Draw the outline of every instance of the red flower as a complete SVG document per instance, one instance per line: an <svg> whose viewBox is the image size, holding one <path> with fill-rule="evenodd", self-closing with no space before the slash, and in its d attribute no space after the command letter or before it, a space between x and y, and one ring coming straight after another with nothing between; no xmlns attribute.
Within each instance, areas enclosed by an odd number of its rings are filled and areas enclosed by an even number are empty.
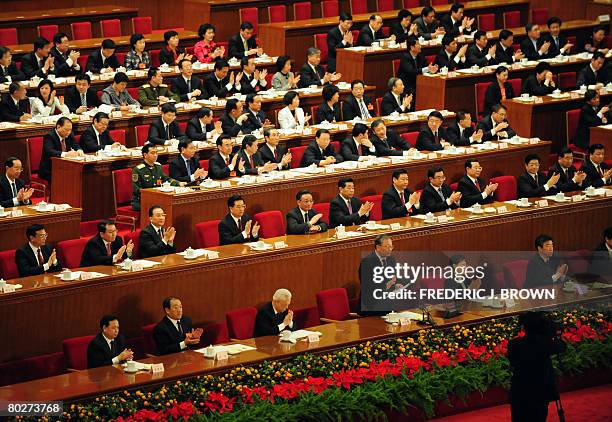
<svg viewBox="0 0 612 422"><path fill-rule="evenodd" d="M287 400L292 399L296 397L298 393L297 389L294 387L292 383L284 383L282 384L277 384L272 387L272 394L273 396L282 398Z"/></svg>
<svg viewBox="0 0 612 422"><path fill-rule="evenodd" d="M164 411L155 411L147 409L141 409L135 413L132 417L133 421L141 422L148 421L160 421L164 420Z"/></svg>
<svg viewBox="0 0 612 422"><path fill-rule="evenodd" d="M459 348L461 349L458 349L454 356L457 363L461 363L467 361L469 356L468 352L463 348Z"/></svg>
<svg viewBox="0 0 612 422"><path fill-rule="evenodd" d="M397 361L403 365L403 367L407 369L407 374L412 374L422 368L425 370L429 370L429 364L417 357L412 357L402 356L398 357Z"/></svg>
<svg viewBox="0 0 612 422"><path fill-rule="evenodd" d="M320 377L309 377L306 381L306 385L312 387L312 391L317 394L319 394L325 390L331 385L333 384L333 381L329 379Z"/></svg>
<svg viewBox="0 0 612 422"><path fill-rule="evenodd" d="M432 354L430 361L435 364L439 367L444 367L452 365L456 364L455 363L451 361L451 360L447 352L443 350L439 351L437 351Z"/></svg>
<svg viewBox="0 0 612 422"><path fill-rule="evenodd" d="M195 408L191 402L183 402L176 405L167 411L168 415L172 416L173 419L177 420L181 418L188 420L190 416L195 413Z"/></svg>
<svg viewBox="0 0 612 422"><path fill-rule="evenodd" d="M235 401L235 397L231 399L224 395L220 393L210 392L205 403L205 407L212 411L216 411L219 413L231 412L233 408L233 402Z"/></svg>
<svg viewBox="0 0 612 422"><path fill-rule="evenodd" d="M348 390L352 384L360 384L363 382L361 378L357 377L353 371L341 371L333 374L333 378L337 386L340 386Z"/></svg>

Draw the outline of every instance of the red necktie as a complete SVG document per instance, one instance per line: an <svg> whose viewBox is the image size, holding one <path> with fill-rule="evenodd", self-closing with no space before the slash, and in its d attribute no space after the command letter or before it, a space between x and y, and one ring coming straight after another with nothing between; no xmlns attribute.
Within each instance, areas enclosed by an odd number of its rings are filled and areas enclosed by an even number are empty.
<svg viewBox="0 0 612 422"><path fill-rule="evenodd" d="M241 219L238 219L238 227L241 232L243 230L242 225Z"/></svg>
<svg viewBox="0 0 612 422"><path fill-rule="evenodd" d="M601 166L598 165L597 167L599 175L603 177L604 174L602 169Z"/></svg>
<svg viewBox="0 0 612 422"><path fill-rule="evenodd" d="M43 266L44 264L44 259L40 248L38 248L37 252L37 256L39 263L40 266Z"/></svg>
<svg viewBox="0 0 612 422"><path fill-rule="evenodd" d="M65 140L66 139L62 138L60 140L62 152L66 152L67 151L66 146Z"/></svg>
<svg viewBox="0 0 612 422"><path fill-rule="evenodd" d="M107 255L110 256L111 254L111 247L110 243L106 243L106 247Z"/></svg>
<svg viewBox="0 0 612 422"><path fill-rule="evenodd" d="M227 166L229 166L230 162L229 158L228 156L225 160Z"/></svg>
<svg viewBox="0 0 612 422"><path fill-rule="evenodd" d="M276 149L274 149L274 155L275 161L278 161L278 153Z"/></svg>
<svg viewBox="0 0 612 422"><path fill-rule="evenodd" d="M350 215L351 214L353 213L352 209L351 202L349 199L347 202L347 207Z"/></svg>
<svg viewBox="0 0 612 422"><path fill-rule="evenodd" d="M439 142L438 134L436 131L434 134L434 141L437 145Z"/></svg>
<svg viewBox="0 0 612 422"><path fill-rule="evenodd" d="M255 168L253 156L252 155L249 157L250 163L251 168Z"/></svg>
<svg viewBox="0 0 612 422"><path fill-rule="evenodd" d="M362 146L363 145L359 144L358 149L358 154L359 156L363 156Z"/></svg>
<svg viewBox="0 0 612 422"><path fill-rule="evenodd" d="M475 182L475 185L479 192L481 192L481 188L477 179Z"/></svg>
<svg viewBox="0 0 612 422"><path fill-rule="evenodd" d="M400 197L402 204L402 205L406 205L405 204L404 192L402 192L404 191L400 192Z"/></svg>

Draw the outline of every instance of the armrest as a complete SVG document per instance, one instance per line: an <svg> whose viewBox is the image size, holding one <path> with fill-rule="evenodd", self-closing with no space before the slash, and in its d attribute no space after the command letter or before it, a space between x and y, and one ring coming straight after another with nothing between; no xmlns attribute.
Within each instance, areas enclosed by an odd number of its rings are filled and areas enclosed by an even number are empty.
<svg viewBox="0 0 612 422"><path fill-rule="evenodd" d="M118 225L127 226L132 230L130 231L135 231L136 225L136 219L132 216L124 215L120 214L116 214L115 219L115 224Z"/></svg>
<svg viewBox="0 0 612 422"><path fill-rule="evenodd" d="M31 188L36 192L41 192L45 201L49 200L48 199L45 185L41 183L33 181L29 182Z"/></svg>
<svg viewBox="0 0 612 422"><path fill-rule="evenodd" d="M72 368L67 368L67 371L70 372L78 372L80 371Z"/></svg>
<svg viewBox="0 0 612 422"><path fill-rule="evenodd" d="M321 322L328 323L334 323L339 322L341 321L337 320L326 318L321 317L320 320Z"/></svg>

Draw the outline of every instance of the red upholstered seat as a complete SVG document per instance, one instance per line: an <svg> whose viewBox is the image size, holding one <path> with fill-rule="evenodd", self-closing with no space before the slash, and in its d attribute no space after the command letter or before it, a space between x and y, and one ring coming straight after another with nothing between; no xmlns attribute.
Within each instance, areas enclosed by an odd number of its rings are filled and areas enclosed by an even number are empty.
<svg viewBox="0 0 612 422"><path fill-rule="evenodd" d="M214 322L203 327L203 333L200 340L200 346L204 347L205 346L229 342L230 339L226 322Z"/></svg>
<svg viewBox="0 0 612 422"><path fill-rule="evenodd" d="M375 103L375 111L378 116L381 116L382 114L382 97L377 97Z"/></svg>
<svg viewBox="0 0 612 422"><path fill-rule="evenodd" d="M403 0L403 8L407 9L411 8L418 7L421 5L420 0Z"/></svg>
<svg viewBox="0 0 612 422"><path fill-rule="evenodd" d="M227 326L230 338L240 340L254 337L254 332L255 320L257 313L257 308L252 307L243 308L237 309L226 312L226 318Z"/></svg>
<svg viewBox="0 0 612 422"><path fill-rule="evenodd" d="M86 66L89 54L81 54L77 60L79 65L81 69L86 69Z"/></svg>
<svg viewBox="0 0 612 422"><path fill-rule="evenodd" d="M293 310L294 312L293 320L297 326L297 327L301 329L315 326L320 325L320 321L317 306L313 306L309 307L299 308Z"/></svg>
<svg viewBox="0 0 612 422"><path fill-rule="evenodd" d="M200 160L200 167L207 171L208 171L209 165L209 160L205 159L204 160Z"/></svg>
<svg viewBox="0 0 612 422"><path fill-rule="evenodd" d="M559 88L562 90L567 90L575 88L577 79L576 72L563 72L558 74L559 84Z"/></svg>
<svg viewBox="0 0 612 422"><path fill-rule="evenodd" d="M64 353L59 352L49 354L36 356L20 360L7 362L0 364L0 385L4 385L15 384L32 380L50 377L62 374L66 372L66 365Z"/></svg>
<svg viewBox="0 0 612 422"><path fill-rule="evenodd" d="M432 64L435 60L436 56L435 54L433 55L429 55L425 56L426 61L428 64Z"/></svg>
<svg viewBox="0 0 612 422"><path fill-rule="evenodd" d="M108 38L117 37L121 37L121 21L118 19L109 19L107 20L101 20L100 23L102 37Z"/></svg>
<svg viewBox="0 0 612 422"><path fill-rule="evenodd" d="M365 196L360 198L363 203L368 201L374 203L374 205L371 211L369 216L371 220L382 220L382 211L381 207L382 201L382 195L372 195L370 196Z"/></svg>
<svg viewBox="0 0 612 422"><path fill-rule="evenodd" d="M138 221L140 216L140 212L133 210L131 206L132 192L132 168L127 168L125 169L115 170L112 172L113 178L113 188L115 203L115 213L118 215L123 215L133 217Z"/></svg>
<svg viewBox="0 0 612 422"><path fill-rule="evenodd" d="M132 258L138 258L139 256L139 240L141 229L134 230L136 231L126 233L123 237L124 239L124 243L127 244L130 240L132 241L134 246Z"/></svg>
<svg viewBox="0 0 612 422"><path fill-rule="evenodd" d="M268 19L270 23L283 22L287 21L286 16L286 5L274 5L272 6L268 6Z"/></svg>
<svg viewBox="0 0 612 422"><path fill-rule="evenodd" d="M265 238L271 238L275 237L282 236L286 233L285 225L285 221L284 217L281 212L277 210L271 211L266 211L258 213L254 215L254 219L260 224L260 237Z"/></svg>
<svg viewBox="0 0 612 422"><path fill-rule="evenodd" d="M33 137L27 139L28 149L28 161L30 165L30 170L31 174L30 181L42 185L45 189L45 195L46 197L46 192L49 188L49 183L38 176L38 172L42 154L43 142L43 137L41 136L39 137ZM40 195L34 194L37 196L42 196Z"/></svg>
<svg viewBox="0 0 612 422"><path fill-rule="evenodd" d="M152 33L152 20L150 16L142 16L140 17L136 17L132 18L132 23L133 33L148 34Z"/></svg>
<svg viewBox="0 0 612 422"><path fill-rule="evenodd" d="M138 146L142 146L146 143L148 138L149 124L145 124L147 125L136 125L135 128L135 134Z"/></svg>
<svg viewBox="0 0 612 422"><path fill-rule="evenodd" d="M321 52L321 63L327 63L328 59L327 35L328 34L315 34L314 37L315 47L319 49Z"/></svg>
<svg viewBox="0 0 612 422"><path fill-rule="evenodd" d="M448 0L431 0L431 5L433 6L444 5L448 4Z"/></svg>
<svg viewBox="0 0 612 422"><path fill-rule="evenodd" d="M87 369L87 349L89 342L91 342L95 336L93 335L89 335L87 336L77 337L64 340L62 343L62 347L68 369L82 370Z"/></svg>
<svg viewBox="0 0 612 422"><path fill-rule="evenodd" d="M532 18L531 21L535 24L541 25L545 25L547 23L548 17L548 8L537 8L531 10L531 14Z"/></svg>
<svg viewBox="0 0 612 422"><path fill-rule="evenodd" d="M339 153L340 149L340 142L338 141L333 141L329 143L334 149L336 153Z"/></svg>
<svg viewBox="0 0 612 422"><path fill-rule="evenodd" d="M321 4L322 13L322 17L332 17L339 16L339 10L338 1L336 0L329 0L325 1L322 1Z"/></svg>
<svg viewBox="0 0 612 422"><path fill-rule="evenodd" d="M119 143L125 146L126 144L126 134L124 129L115 129L113 130L109 130L109 134L114 141Z"/></svg>
<svg viewBox="0 0 612 422"><path fill-rule="evenodd" d="M495 29L495 14L491 13L489 14L482 14L477 16L478 23L478 27L480 30L487 31L491 31Z"/></svg>
<svg viewBox="0 0 612 422"><path fill-rule="evenodd" d="M289 152L291 153L291 168L298 168L300 165L301 160L305 150L308 147L304 146L297 146L299 147L295 147L289 148Z"/></svg>
<svg viewBox="0 0 612 422"><path fill-rule="evenodd" d="M368 0L350 0L350 8L352 15L359 14L364 14L368 12L367 1Z"/></svg>
<svg viewBox="0 0 612 422"><path fill-rule="evenodd" d="M316 116L316 114L319 108L319 105L313 105L311 108L311 117L312 115L314 119Z"/></svg>
<svg viewBox="0 0 612 422"><path fill-rule="evenodd" d="M517 199L517 185L516 178L510 174L506 176L500 176L491 178L490 181L492 183L498 183L498 187L495 193L495 199L498 201L506 201L513 200Z"/></svg>
<svg viewBox="0 0 612 422"><path fill-rule="evenodd" d="M396 77L399 70L401 60L399 59L394 59L393 61L392 59L393 76Z"/></svg>
<svg viewBox="0 0 612 422"><path fill-rule="evenodd" d="M151 66L154 67L158 67L160 66L160 62L159 58L160 54L160 50L151 50L150 52L151 62Z"/></svg>
<svg viewBox="0 0 612 422"><path fill-rule="evenodd" d="M143 340L143 348L145 353L155 355L156 353L156 345L153 336L153 330L157 323L152 323L141 328L141 332Z"/></svg>
<svg viewBox="0 0 612 422"><path fill-rule="evenodd" d="M348 296L345 288L334 288L333 289L323 290L316 293L316 299L319 312L319 317L334 320L345 320L351 318Z"/></svg>
<svg viewBox="0 0 612 422"><path fill-rule="evenodd" d="M219 242L218 225L221 220L212 220L199 223L195 224L196 234L197 238L199 247L202 248L217 246L219 246Z"/></svg>
<svg viewBox="0 0 612 422"><path fill-rule="evenodd" d="M92 33L91 22L88 21L84 22L75 22L71 23L71 28L73 37L73 40L89 39L93 38Z"/></svg>
<svg viewBox="0 0 612 422"><path fill-rule="evenodd" d="M18 269L15 260L15 250L6 250L0 252L0 278L7 280L13 279L19 277Z"/></svg>
<svg viewBox="0 0 612 422"><path fill-rule="evenodd" d="M311 3L309 2L297 2L299 3L294 3L294 20L303 20L310 19L311 17Z"/></svg>
<svg viewBox="0 0 612 422"><path fill-rule="evenodd" d="M258 22L258 8L254 7L249 8L243 8L239 9L240 23L249 22L253 25L254 29L254 34L258 33L257 32Z"/></svg>
<svg viewBox="0 0 612 422"><path fill-rule="evenodd" d="M579 274L587 273L589 267L591 256L591 251L587 249L581 249L575 251L565 252L565 258L566 262L569 268L568 274L572 275Z"/></svg>
<svg viewBox="0 0 612 422"><path fill-rule="evenodd" d="M513 79L506 80L512 85L513 91L516 96L518 96L521 91L522 80L519 78L513 78Z"/></svg>
<svg viewBox="0 0 612 422"><path fill-rule="evenodd" d="M476 111L479 117L484 114L484 104L485 94L487 89L491 82L486 82L480 83L475 84Z"/></svg>
<svg viewBox="0 0 612 422"><path fill-rule="evenodd" d="M0 45L14 45L18 44L18 41L17 32L16 28L4 28L0 29Z"/></svg>
<svg viewBox="0 0 612 422"><path fill-rule="evenodd" d="M138 88L136 87L128 87L127 90L131 97L135 99L136 101L138 98ZM121 65L122 63L123 65L125 57L126 53L116 53L117 59Z"/></svg>
<svg viewBox="0 0 612 422"><path fill-rule="evenodd" d="M503 15L504 28L517 28L521 26L521 24L520 11L511 11L507 12L504 12Z"/></svg>
<svg viewBox="0 0 612 422"><path fill-rule="evenodd" d="M52 42L53 40L54 35L59 32L59 29L57 24L52 24L48 25L40 25L37 27L38 33L39 36L48 40Z"/></svg>
<svg viewBox="0 0 612 422"><path fill-rule="evenodd" d="M507 287L520 289L524 286L526 279L526 273L528 262L528 260L516 260L504 263L502 267L503 269L505 281Z"/></svg>
<svg viewBox="0 0 612 422"><path fill-rule="evenodd" d="M377 11L380 12L394 10L395 8L394 4L394 0L377 0L376 5L377 3Z"/></svg>
<svg viewBox="0 0 612 422"><path fill-rule="evenodd" d="M80 265L80 260L86 243L88 239L86 238L81 238L77 239L73 239L58 242L56 246L59 261L63 267L68 268L78 268Z"/></svg>
<svg viewBox="0 0 612 422"><path fill-rule="evenodd" d="M317 203L313 205L313 210L318 214L322 214L322 216L321 220L329 224L329 214L330 206L329 202L325 202L321 203Z"/></svg>
<svg viewBox="0 0 612 422"><path fill-rule="evenodd" d="M419 132L413 131L415 132L411 132L403 133L402 132L401 137L409 143L411 147L415 147Z"/></svg>
<svg viewBox="0 0 612 422"><path fill-rule="evenodd" d="M451 189L453 192L457 191L458 186L458 182L454 182L449 185Z"/></svg>

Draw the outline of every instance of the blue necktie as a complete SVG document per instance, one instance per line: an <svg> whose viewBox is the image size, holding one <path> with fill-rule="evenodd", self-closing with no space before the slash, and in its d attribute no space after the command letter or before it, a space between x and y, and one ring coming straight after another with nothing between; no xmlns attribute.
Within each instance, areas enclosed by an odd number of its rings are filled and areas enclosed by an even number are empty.
<svg viewBox="0 0 612 422"><path fill-rule="evenodd" d="M192 174L190 167L189 162L188 160L185 160L186 167L187 169L188 177L191 178Z"/></svg>

